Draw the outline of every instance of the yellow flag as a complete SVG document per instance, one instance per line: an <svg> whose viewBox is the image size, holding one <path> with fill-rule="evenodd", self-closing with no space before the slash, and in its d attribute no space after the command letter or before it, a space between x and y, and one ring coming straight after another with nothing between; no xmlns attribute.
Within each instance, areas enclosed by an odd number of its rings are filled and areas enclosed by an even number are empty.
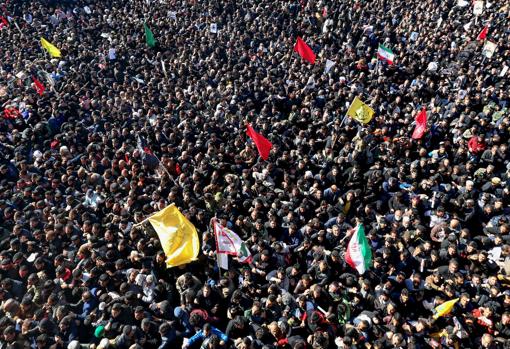
<svg viewBox="0 0 510 349"><path fill-rule="evenodd" d="M451 312L454 306L459 299L460 298L456 298L449 301L447 301L441 304L435 308L435 313L433 316L434 320L442 316L446 315Z"/></svg>
<svg viewBox="0 0 510 349"><path fill-rule="evenodd" d="M364 124L369 123L375 113L373 109L362 101L356 96L348 110L347 113L348 116Z"/></svg>
<svg viewBox="0 0 510 349"><path fill-rule="evenodd" d="M53 57L56 58L60 58L61 56L61 52L60 50L45 39L43 38L41 38L41 43L42 47Z"/></svg>
<svg viewBox="0 0 510 349"><path fill-rule="evenodd" d="M167 258L166 263L168 268L186 264L196 259L198 255L200 247L199 237L195 228L192 223L188 221L184 215L172 204L148 218L148 220L155 230L161 243L164 252Z"/></svg>

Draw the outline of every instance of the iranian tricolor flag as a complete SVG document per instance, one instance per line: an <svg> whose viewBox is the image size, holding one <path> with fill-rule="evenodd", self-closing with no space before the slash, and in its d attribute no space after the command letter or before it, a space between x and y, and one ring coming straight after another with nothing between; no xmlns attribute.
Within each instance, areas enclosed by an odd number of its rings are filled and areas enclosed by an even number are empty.
<svg viewBox="0 0 510 349"><path fill-rule="evenodd" d="M251 263L252 259L251 254L244 241L235 233L229 229L221 225L214 219L213 225L216 241L216 252L218 256L218 265L224 269L228 269L228 260L227 256L230 255L238 258L239 262L244 263Z"/></svg>
<svg viewBox="0 0 510 349"><path fill-rule="evenodd" d="M391 65L393 64L395 55L394 54L391 49L388 48L382 45L379 45L377 55L379 59L384 60L389 64Z"/></svg>
<svg viewBox="0 0 510 349"><path fill-rule="evenodd" d="M366 238L363 225L359 224L354 230L353 234L349 243L347 249L345 256L345 260L351 267L356 269L360 273L358 274L363 274L372 264L372 255L371 248Z"/></svg>

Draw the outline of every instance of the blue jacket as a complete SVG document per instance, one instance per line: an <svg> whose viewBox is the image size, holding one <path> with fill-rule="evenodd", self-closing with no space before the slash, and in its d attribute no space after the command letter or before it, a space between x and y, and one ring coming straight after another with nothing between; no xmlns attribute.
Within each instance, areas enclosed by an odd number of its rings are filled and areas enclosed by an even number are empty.
<svg viewBox="0 0 510 349"><path fill-rule="evenodd" d="M90 297L92 298L88 301L83 303L81 316L84 318L85 317L89 315L98 305L97 299L94 297Z"/></svg>
<svg viewBox="0 0 510 349"><path fill-rule="evenodd" d="M207 338L206 337L203 332L203 330L200 330L188 340L188 346L190 346L195 342L198 340L202 341ZM220 340L225 342L228 341L228 336L216 328L212 326L211 327L211 334L214 334L219 337Z"/></svg>

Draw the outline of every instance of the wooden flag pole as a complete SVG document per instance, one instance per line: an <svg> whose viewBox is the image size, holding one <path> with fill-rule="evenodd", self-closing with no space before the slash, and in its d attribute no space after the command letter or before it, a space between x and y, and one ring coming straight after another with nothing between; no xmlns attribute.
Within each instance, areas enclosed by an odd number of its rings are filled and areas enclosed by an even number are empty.
<svg viewBox="0 0 510 349"><path fill-rule="evenodd" d="M50 89L53 90L53 91L56 95L58 99L60 99L60 95L58 91L56 89L54 85L50 83ZM50 76L50 74L43 69L38 65L36 65L37 68L45 74L47 75L45 76Z"/></svg>
<svg viewBox="0 0 510 349"><path fill-rule="evenodd" d="M133 225L133 228L136 227L140 226L145 223L153 216L161 211L162 210L156 211L158 212L153 213L149 216L140 222ZM176 204L172 203L167 206L164 208L170 207L175 205Z"/></svg>
<svg viewBox="0 0 510 349"><path fill-rule="evenodd" d="M163 58L162 57L161 62L162 68L165 78L168 79L168 76L165 65Z"/></svg>
<svg viewBox="0 0 510 349"><path fill-rule="evenodd" d="M344 122L348 115L346 114L343 118L339 126L340 128L342 126Z"/></svg>
<svg viewBox="0 0 510 349"><path fill-rule="evenodd" d="M342 126L345 121L346 117L347 119L348 114L347 114L354 101L354 99L349 106L347 111L339 126L340 127Z"/></svg>
<svg viewBox="0 0 510 349"><path fill-rule="evenodd" d="M89 85L89 81L85 83L76 93L76 94L80 93L83 89Z"/></svg>
<svg viewBox="0 0 510 349"><path fill-rule="evenodd" d="M164 165L157 156L153 152L152 156L153 154L154 156L157 160L161 167L163 167L164 170L169 177L175 185L176 183L173 177L169 172Z"/></svg>
<svg viewBox="0 0 510 349"><path fill-rule="evenodd" d="M12 21L13 21L15 26L22 36L22 37L26 37L25 36L21 30L17 23L13 18Z"/></svg>

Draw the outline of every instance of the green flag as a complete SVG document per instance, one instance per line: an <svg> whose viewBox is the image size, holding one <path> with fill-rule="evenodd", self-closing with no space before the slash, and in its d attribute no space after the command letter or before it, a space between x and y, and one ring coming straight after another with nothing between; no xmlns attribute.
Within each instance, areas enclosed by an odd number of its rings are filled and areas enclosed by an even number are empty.
<svg viewBox="0 0 510 349"><path fill-rule="evenodd" d="M152 32L145 22L144 23L144 28L146 40L147 45L150 47L155 47L156 43L156 41Z"/></svg>

